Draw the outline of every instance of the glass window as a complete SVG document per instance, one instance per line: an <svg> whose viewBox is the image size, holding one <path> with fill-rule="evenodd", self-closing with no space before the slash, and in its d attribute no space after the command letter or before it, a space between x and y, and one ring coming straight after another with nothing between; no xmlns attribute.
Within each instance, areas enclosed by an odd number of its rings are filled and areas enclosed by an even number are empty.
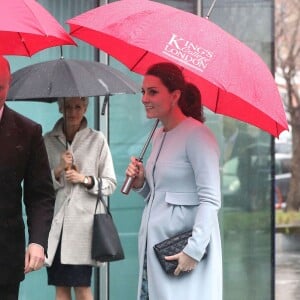
<svg viewBox="0 0 300 300"><path fill-rule="evenodd" d="M272 276L271 269L272 243L271 210L270 203L274 203L271 199L271 144L270 136L257 128L229 118L223 117L219 124L222 133L220 144L223 156L222 161L222 185L223 207L221 213L221 220L223 239L224 292L224 299L232 300L245 299L272 299ZM256 51L271 68L272 55L272 1L217 1L210 18L214 22ZM208 10L212 1L202 1L204 13ZM259 22L254 20L253 15L259 18Z"/></svg>

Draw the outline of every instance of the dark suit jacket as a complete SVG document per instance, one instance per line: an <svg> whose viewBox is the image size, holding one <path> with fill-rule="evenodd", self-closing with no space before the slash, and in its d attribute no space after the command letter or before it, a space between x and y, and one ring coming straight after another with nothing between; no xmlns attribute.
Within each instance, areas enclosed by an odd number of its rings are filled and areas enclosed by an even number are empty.
<svg viewBox="0 0 300 300"><path fill-rule="evenodd" d="M247 153L252 150L250 149L249 151L249 146L251 149L251 145L252 147L255 145L253 137L252 137L248 134L241 131L239 131L235 141L231 155L231 159L237 156L238 157L242 157L249 154Z"/></svg>
<svg viewBox="0 0 300 300"><path fill-rule="evenodd" d="M40 125L13 111L5 105L0 125L0 283L4 284L18 282L24 279L24 271L25 239L24 224L22 216L22 195L26 212L29 238L29 243L37 243L43 246L46 252L48 236L53 215L53 210L55 197L47 155L42 135L42 129Z"/></svg>

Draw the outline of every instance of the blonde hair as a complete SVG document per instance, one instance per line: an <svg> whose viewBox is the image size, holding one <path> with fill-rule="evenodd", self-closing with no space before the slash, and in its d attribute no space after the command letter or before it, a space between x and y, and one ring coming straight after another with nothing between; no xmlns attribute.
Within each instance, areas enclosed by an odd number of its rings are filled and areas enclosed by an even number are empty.
<svg viewBox="0 0 300 300"><path fill-rule="evenodd" d="M89 101L88 97L59 97L57 101L59 107L59 111L62 112L64 107L64 102L75 98L80 98L83 102L86 108L88 106L89 102Z"/></svg>

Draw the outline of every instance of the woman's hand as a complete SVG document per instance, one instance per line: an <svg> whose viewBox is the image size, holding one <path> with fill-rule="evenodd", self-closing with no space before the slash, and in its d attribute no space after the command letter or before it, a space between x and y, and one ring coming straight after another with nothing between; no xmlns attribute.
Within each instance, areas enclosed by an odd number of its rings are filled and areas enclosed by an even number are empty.
<svg viewBox="0 0 300 300"><path fill-rule="evenodd" d="M71 152L70 151L66 151L62 153L60 158L60 162L54 170L55 178L59 181L61 175L64 171L72 168L73 162L73 157Z"/></svg>
<svg viewBox="0 0 300 300"><path fill-rule="evenodd" d="M70 169L65 171L65 177L68 182L70 182L74 184L78 183L82 183L84 180L84 178L85 176L77 171L78 170L72 169Z"/></svg>
<svg viewBox="0 0 300 300"><path fill-rule="evenodd" d="M178 262L177 268L175 269L174 274L176 276L177 276L182 272L189 272L193 270L197 265L198 262L191 257L184 253L185 252L180 252L180 253L170 256L166 256L165 259L168 260L177 260Z"/></svg>
<svg viewBox="0 0 300 300"><path fill-rule="evenodd" d="M73 164L73 157L71 152L67 150L68 151L63 152L61 156L60 163L60 167L65 170L71 169Z"/></svg>
<svg viewBox="0 0 300 300"><path fill-rule="evenodd" d="M144 167L142 162L138 161L138 159L134 157L131 157L131 161L128 166L126 171L126 175L135 179L134 180L132 184L133 189L134 188L140 188L143 186L145 178L144 177Z"/></svg>

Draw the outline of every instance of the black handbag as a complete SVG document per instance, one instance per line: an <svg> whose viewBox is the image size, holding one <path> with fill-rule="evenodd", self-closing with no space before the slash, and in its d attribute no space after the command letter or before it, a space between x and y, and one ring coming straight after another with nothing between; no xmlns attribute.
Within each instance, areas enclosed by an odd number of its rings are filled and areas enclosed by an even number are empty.
<svg viewBox="0 0 300 300"><path fill-rule="evenodd" d="M183 232L176 235L157 244L153 247L156 255L162 267L166 273L172 275L174 272L178 264L177 260L169 261L165 260L165 256L170 256L178 253L182 251L186 245L190 236L192 236L192 230L188 230L190 231Z"/></svg>
<svg viewBox="0 0 300 300"><path fill-rule="evenodd" d="M102 184L101 180L98 180L98 184L99 190L96 203L94 215L93 225L92 240L91 255L94 260L101 262L107 262L120 260L124 259L124 253L117 229L116 228L111 214L106 204L103 199L102 194L101 188ZM97 213L97 208L101 200L105 211L104 213Z"/></svg>

